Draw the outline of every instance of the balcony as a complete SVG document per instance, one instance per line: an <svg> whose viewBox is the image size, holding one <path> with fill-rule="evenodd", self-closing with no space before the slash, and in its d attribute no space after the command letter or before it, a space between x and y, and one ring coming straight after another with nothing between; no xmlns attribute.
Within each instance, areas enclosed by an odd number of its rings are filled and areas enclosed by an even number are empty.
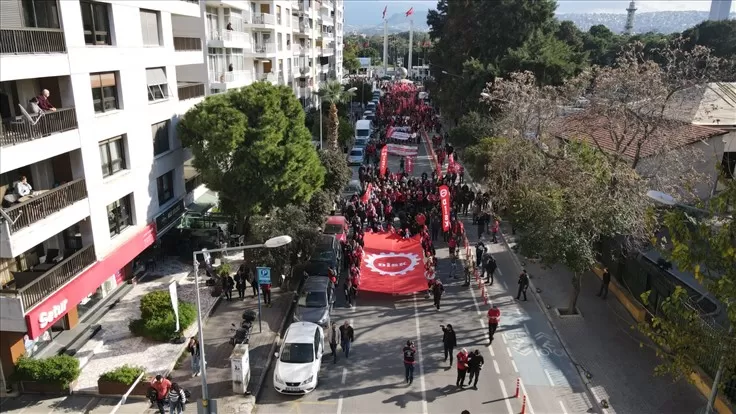
<svg viewBox="0 0 736 414"><path fill-rule="evenodd" d="M335 36L334 37L334 33L330 32L322 32L322 37L325 41L329 41L334 40Z"/></svg>
<svg viewBox="0 0 736 414"><path fill-rule="evenodd" d="M294 57L295 56L299 56L304 55L307 53L307 49L306 46L298 45L294 45L292 49Z"/></svg>
<svg viewBox="0 0 736 414"><path fill-rule="evenodd" d="M298 17L292 16L291 19L291 27L293 30L294 31L298 31L299 24L299 20Z"/></svg>
<svg viewBox="0 0 736 414"><path fill-rule="evenodd" d="M205 95L205 85L201 83L194 83L178 82L177 88L178 92L178 96L180 101L202 97Z"/></svg>
<svg viewBox="0 0 736 414"><path fill-rule="evenodd" d="M12 120L4 121L0 128L0 147L10 146L50 136L56 134L77 129L78 128L75 108L63 108L53 112L43 112L42 115L31 115L27 118L22 115Z"/></svg>
<svg viewBox="0 0 736 414"><path fill-rule="evenodd" d="M214 31L209 33L208 40L208 46L218 48L236 48L247 49L251 47L251 37L249 33L242 32L231 30L224 30L222 31Z"/></svg>
<svg viewBox="0 0 736 414"><path fill-rule="evenodd" d="M38 28L24 28L22 29L0 29L0 54L4 55L9 54L38 54L65 53L67 52L63 30L58 29Z"/></svg>
<svg viewBox="0 0 736 414"><path fill-rule="evenodd" d="M335 54L335 49L331 47L323 47L320 54L323 56L330 56Z"/></svg>
<svg viewBox="0 0 736 414"><path fill-rule="evenodd" d="M200 38L186 37L174 37L174 47L175 51L202 51L202 43Z"/></svg>
<svg viewBox="0 0 736 414"><path fill-rule="evenodd" d="M11 234L19 231L32 225L41 220L70 206L76 202L87 198L87 191L84 179L78 179L49 190L43 190L35 191L33 196L21 197L29 199L3 209L4 213L11 219L10 228Z"/></svg>
<svg viewBox="0 0 736 414"><path fill-rule="evenodd" d="M262 73L258 74L258 81L264 81L269 82L275 85L278 83L278 77L276 73L270 72L272 73Z"/></svg>
<svg viewBox="0 0 736 414"><path fill-rule="evenodd" d="M235 70L233 71L226 71L218 73L216 72L210 74L210 82L212 87L216 89L230 89L245 86L253 82L253 72L246 70Z"/></svg>
<svg viewBox="0 0 736 414"><path fill-rule="evenodd" d="M248 23L251 25L276 25L276 16L272 14L268 13L255 13L252 17L251 21Z"/></svg>
<svg viewBox="0 0 736 414"><path fill-rule="evenodd" d="M292 10L298 10L300 6L300 1L296 0L291 0L290 2L290 6Z"/></svg>
<svg viewBox="0 0 736 414"><path fill-rule="evenodd" d="M16 297L20 300L23 311L27 312L57 290L75 278L84 270L96 262L96 257L94 245L88 245L76 251L68 250L61 262L38 265L37 268L44 268L51 266L49 270L41 271L14 272L13 287L0 290L0 295L5 296Z"/></svg>
<svg viewBox="0 0 736 414"><path fill-rule="evenodd" d="M277 52L277 45L273 42L265 42L261 43L257 43L253 46L253 50L254 54L261 55L273 54Z"/></svg>

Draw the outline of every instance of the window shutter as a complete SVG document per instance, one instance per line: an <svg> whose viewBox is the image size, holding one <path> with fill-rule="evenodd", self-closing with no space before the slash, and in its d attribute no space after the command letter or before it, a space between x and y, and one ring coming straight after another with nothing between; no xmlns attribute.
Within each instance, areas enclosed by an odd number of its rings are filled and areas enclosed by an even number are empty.
<svg viewBox="0 0 736 414"><path fill-rule="evenodd" d="M160 45L160 40L158 26L158 20L156 12L141 10L140 12L141 26L141 30L143 38L143 44L151 46Z"/></svg>
<svg viewBox="0 0 736 414"><path fill-rule="evenodd" d="M146 11L141 10L140 13L142 40L143 44L146 45L150 44L149 36L148 31L148 15Z"/></svg>

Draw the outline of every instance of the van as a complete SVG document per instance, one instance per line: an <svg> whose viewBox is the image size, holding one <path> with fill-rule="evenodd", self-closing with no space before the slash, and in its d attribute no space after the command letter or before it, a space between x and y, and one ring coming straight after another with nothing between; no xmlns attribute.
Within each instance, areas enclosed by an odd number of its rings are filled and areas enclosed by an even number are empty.
<svg viewBox="0 0 736 414"><path fill-rule="evenodd" d="M371 134L372 130L371 121L369 120L358 120L355 125L355 138L369 138Z"/></svg>

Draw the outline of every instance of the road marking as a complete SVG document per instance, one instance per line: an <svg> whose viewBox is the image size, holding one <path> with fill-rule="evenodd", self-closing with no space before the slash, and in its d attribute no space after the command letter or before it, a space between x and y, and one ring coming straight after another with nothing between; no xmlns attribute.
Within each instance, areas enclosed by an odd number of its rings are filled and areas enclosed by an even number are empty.
<svg viewBox="0 0 736 414"><path fill-rule="evenodd" d="M503 274L500 268L497 269L498 275L502 277L503 275Z"/></svg>
<svg viewBox="0 0 736 414"><path fill-rule="evenodd" d="M550 372L546 369L544 369L544 371L551 386L555 386L555 384L551 376Z"/></svg>
<svg viewBox="0 0 736 414"><path fill-rule="evenodd" d="M90 405L92 405L93 402L96 402L97 398L93 398L83 407L82 412L86 414L87 413L88 413Z"/></svg>
<svg viewBox="0 0 736 414"><path fill-rule="evenodd" d="M519 372L514 360L512 358L511 363L515 372L517 373Z"/></svg>
<svg viewBox="0 0 736 414"><path fill-rule="evenodd" d="M337 414L341 414L342 413L343 401L343 396L341 395L338 400L337 405ZM567 414L566 412L565 414Z"/></svg>
<svg viewBox="0 0 736 414"><path fill-rule="evenodd" d="M494 358L493 362L494 368L497 374L500 374L500 369L498 364L496 360Z"/></svg>
<svg viewBox="0 0 736 414"><path fill-rule="evenodd" d="M568 412L567 412L565 407L562 401L558 401L561 408L563 414L568 414Z"/></svg>
<svg viewBox="0 0 736 414"><path fill-rule="evenodd" d="M510 401L510 397L506 390L505 386L502 379L499 378L499 382L503 397L509 414L514 414Z"/></svg>
<svg viewBox="0 0 736 414"><path fill-rule="evenodd" d="M476 298L476 293L475 295L474 289L471 282L469 289L471 291L471 295L473 299L474 304L478 315L482 315L478 302Z"/></svg>
<svg viewBox="0 0 736 414"><path fill-rule="evenodd" d="M505 348L507 349L508 354L510 358L513 358L513 355L511 349L509 347Z"/></svg>
<svg viewBox="0 0 736 414"><path fill-rule="evenodd" d="M423 362L423 355L421 351L421 336L418 307L417 303L416 294L414 294L413 297L414 311L416 331L417 339L416 337L417 348L419 355L418 361L419 369L419 375L422 398L422 410L423 414L428 414L428 410L426 394L426 388L424 375Z"/></svg>
<svg viewBox="0 0 736 414"><path fill-rule="evenodd" d="M347 374L347 368L343 368L342 372L342 376L341 381L342 385L344 385L346 384Z"/></svg>
<svg viewBox="0 0 736 414"><path fill-rule="evenodd" d="M534 414L534 411L531 403L531 399L526 390L523 381L519 377L520 387L523 392L523 394L527 396L527 402L528 410L530 414Z"/></svg>
<svg viewBox="0 0 736 414"><path fill-rule="evenodd" d="M506 334L504 334L506 333L502 334L502 338L504 342L504 344L507 344Z"/></svg>
<svg viewBox="0 0 736 414"><path fill-rule="evenodd" d="M490 352L491 356L491 357L495 357L495 354L491 345L488 345L488 348Z"/></svg>
<svg viewBox="0 0 736 414"><path fill-rule="evenodd" d="M535 352L538 357L541 357L541 354L537 346L535 344L533 347Z"/></svg>

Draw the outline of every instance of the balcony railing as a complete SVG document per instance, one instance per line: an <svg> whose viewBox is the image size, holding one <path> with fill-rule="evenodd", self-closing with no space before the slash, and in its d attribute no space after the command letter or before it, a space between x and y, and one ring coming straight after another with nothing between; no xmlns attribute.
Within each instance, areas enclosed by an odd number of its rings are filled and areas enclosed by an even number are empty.
<svg viewBox="0 0 736 414"><path fill-rule="evenodd" d="M293 49L293 55L297 56L300 55L304 54L306 52L306 48L304 46L298 45L294 45L292 51Z"/></svg>
<svg viewBox="0 0 736 414"><path fill-rule="evenodd" d="M4 289L0 290L0 294L8 295L14 295L20 298L23 308L26 312L39 303L62 286L72 280L86 268L96 262L96 258L94 245L89 245L75 252L49 270L27 284L17 289Z"/></svg>
<svg viewBox="0 0 736 414"><path fill-rule="evenodd" d="M298 30L299 24L299 20L297 17L293 17L292 15L291 20L291 26L294 30Z"/></svg>
<svg viewBox="0 0 736 414"><path fill-rule="evenodd" d="M290 3L291 8L294 10L299 9L300 5L298 0L291 0Z"/></svg>
<svg viewBox="0 0 736 414"><path fill-rule="evenodd" d="M178 92L178 96L180 101L205 96L205 85L201 83L196 84L183 84L177 86Z"/></svg>
<svg viewBox="0 0 736 414"><path fill-rule="evenodd" d="M174 37L174 47L175 51L202 51L202 43L200 38L184 37Z"/></svg>
<svg viewBox="0 0 736 414"><path fill-rule="evenodd" d="M323 47L321 51L322 56L327 55L333 55L335 52L334 48L328 47Z"/></svg>
<svg viewBox="0 0 736 414"><path fill-rule="evenodd" d="M269 53L275 53L277 48L276 49L276 44L272 42L269 42L265 43L256 43L253 48L255 54L256 53L262 54Z"/></svg>
<svg viewBox="0 0 736 414"><path fill-rule="evenodd" d="M57 53L67 53L64 34L62 30L58 29L32 28L25 28L23 29L0 29L0 54L34 54Z"/></svg>
<svg viewBox="0 0 736 414"><path fill-rule="evenodd" d="M259 74L258 75L258 80L261 81L267 81L275 84L276 83L278 78L276 73L261 73Z"/></svg>
<svg viewBox="0 0 736 414"><path fill-rule="evenodd" d="M180 0L183 1L195 4L199 4L199 0Z"/></svg>
<svg viewBox="0 0 736 414"><path fill-rule="evenodd" d="M11 233L16 232L37 222L45 218L54 213L58 212L76 202L85 199L87 196L86 184L84 179L80 179L61 185L36 196L32 196L29 200L13 205L3 211L14 221L10 226Z"/></svg>
<svg viewBox="0 0 736 414"><path fill-rule="evenodd" d="M6 146L18 144L48 136L54 134L77 129L77 125L76 112L74 108L63 108L53 112L45 112L34 126L27 119L21 118L10 121L0 126L0 146Z"/></svg>
<svg viewBox="0 0 736 414"><path fill-rule="evenodd" d="M211 73L210 78L211 82L216 83L245 82L248 83L252 82L253 76L252 71L240 70L235 71L228 71L220 73Z"/></svg>
<svg viewBox="0 0 736 414"><path fill-rule="evenodd" d="M252 24L269 25L275 25L276 23L276 16L272 14L266 13L257 13L253 15L253 19Z"/></svg>

